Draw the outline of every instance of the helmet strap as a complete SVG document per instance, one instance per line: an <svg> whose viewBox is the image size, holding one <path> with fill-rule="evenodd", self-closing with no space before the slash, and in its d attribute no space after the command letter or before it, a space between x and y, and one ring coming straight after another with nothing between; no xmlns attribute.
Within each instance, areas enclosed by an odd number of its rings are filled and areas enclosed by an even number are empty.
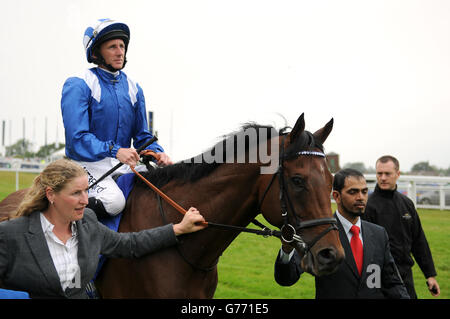
<svg viewBox="0 0 450 319"><path fill-rule="evenodd" d="M116 72L124 68L127 62L126 55L126 53L124 57L124 61L123 65L121 69L117 69L115 68L111 65L106 63L105 59L103 57L97 49L95 53L95 56L92 56L92 62L98 65L99 66L104 66L108 71L112 72ZM98 55L99 57L96 56Z"/></svg>
<svg viewBox="0 0 450 319"><path fill-rule="evenodd" d="M123 65L121 69L117 69L112 66L113 65L107 64L106 64L105 60L102 58L103 61L104 62L98 65L103 66L108 70L112 72L116 72L124 68L127 61L126 57L125 56Z"/></svg>

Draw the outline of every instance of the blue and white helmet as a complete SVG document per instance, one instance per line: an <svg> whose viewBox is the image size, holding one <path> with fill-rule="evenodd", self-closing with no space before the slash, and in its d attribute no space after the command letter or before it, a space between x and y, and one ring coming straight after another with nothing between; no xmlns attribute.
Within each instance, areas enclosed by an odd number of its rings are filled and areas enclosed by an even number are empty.
<svg viewBox="0 0 450 319"><path fill-rule="evenodd" d="M97 46L108 40L121 38L125 44L125 49L127 50L130 37L130 32L129 27L125 24L108 18L106 19L100 19L95 22L93 26L88 27L85 31L83 40L83 44L85 49L87 59L89 63L94 62L92 55L93 49Z"/></svg>

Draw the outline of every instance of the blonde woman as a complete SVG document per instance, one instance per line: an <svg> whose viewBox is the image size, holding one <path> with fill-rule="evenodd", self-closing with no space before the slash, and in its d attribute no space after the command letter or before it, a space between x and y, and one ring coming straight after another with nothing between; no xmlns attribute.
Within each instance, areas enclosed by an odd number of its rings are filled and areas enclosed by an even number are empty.
<svg viewBox="0 0 450 319"><path fill-rule="evenodd" d="M136 258L176 244L178 235L197 231L205 227L199 223L205 220L195 208L190 209L179 224L171 224L134 233L119 233L112 231L97 221L95 213L86 207L88 203L88 178L84 169L74 162L63 159L49 164L40 175L35 178L33 185L19 207L15 216L10 220L0 223L0 283L3 288L28 292L31 298L87 298L85 288L94 275L97 267L99 253L109 257Z"/></svg>

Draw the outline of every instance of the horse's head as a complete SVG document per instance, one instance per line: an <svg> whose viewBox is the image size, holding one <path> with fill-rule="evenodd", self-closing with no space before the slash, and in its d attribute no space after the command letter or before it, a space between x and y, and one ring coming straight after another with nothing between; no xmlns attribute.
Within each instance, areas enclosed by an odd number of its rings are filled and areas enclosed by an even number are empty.
<svg viewBox="0 0 450 319"><path fill-rule="evenodd" d="M332 188L332 176L328 169L323 151L323 144L332 130L333 119L313 134L305 130L304 114L302 114L289 134L279 136L279 169L268 184L269 176L264 178L266 186L261 186L261 210L265 218L272 224L281 228L284 239L297 250L302 258L302 267L305 271L318 276L333 272L344 258L344 253L332 213L330 196ZM270 200L263 199L270 196Z"/></svg>

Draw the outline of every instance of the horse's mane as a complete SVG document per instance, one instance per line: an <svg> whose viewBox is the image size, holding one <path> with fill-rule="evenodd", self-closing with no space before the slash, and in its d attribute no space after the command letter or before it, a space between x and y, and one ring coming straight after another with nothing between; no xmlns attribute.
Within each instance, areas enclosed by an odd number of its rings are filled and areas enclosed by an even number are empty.
<svg viewBox="0 0 450 319"><path fill-rule="evenodd" d="M224 136L222 140L215 144L213 147L199 155L166 167L161 167L152 169L147 172L142 173L143 176L154 184L158 188L174 180L184 183L192 183L209 175L225 162L228 155L226 145L234 145L234 149L236 149L239 138L245 137L245 152L247 152L251 146L249 142L249 137L246 133L250 129L256 133L257 145L272 138L277 134L287 136L286 127L278 131L272 126L261 125L254 123L247 123L242 126L240 130ZM314 148L318 148L323 151L323 146L315 140L313 135L307 131L303 131L299 138L285 150L285 158L287 159L295 157L298 151ZM223 153L219 160L211 162L203 160L207 157L215 154L216 149L220 149ZM136 186L142 186L146 185L139 179L137 179Z"/></svg>

